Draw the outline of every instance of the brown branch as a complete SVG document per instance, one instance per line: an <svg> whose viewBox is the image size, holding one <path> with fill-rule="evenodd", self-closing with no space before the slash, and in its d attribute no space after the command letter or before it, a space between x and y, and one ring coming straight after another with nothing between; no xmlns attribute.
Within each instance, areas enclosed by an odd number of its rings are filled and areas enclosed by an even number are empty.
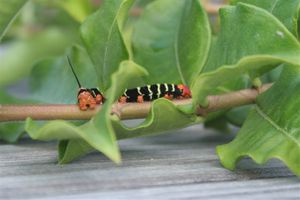
<svg viewBox="0 0 300 200"><path fill-rule="evenodd" d="M93 116L100 110L102 106L98 106L95 110L83 111L79 110L78 105L0 105L0 122L13 121L22 121L29 117L36 120L53 120L57 119L70 120L85 120L89 119ZM224 109L227 109L243 105L254 103L257 95L265 91L270 88L272 84L266 84L259 88L255 89L246 89L238 91L220 95L208 96L208 107L198 107L195 113L198 115L206 116L208 113ZM115 103L112 108L112 114L116 114L122 119L132 119L145 118L149 112L151 107L151 102L146 102L144 103L124 103L126 104ZM175 100L172 102L176 105L184 105L193 103L191 99L183 99L181 100Z"/></svg>
<svg viewBox="0 0 300 200"><path fill-rule="evenodd" d="M216 95L208 96L207 98L208 102L209 102L207 107L204 108L199 106L196 112L198 115L205 116L211 112L218 111L223 109L227 109L244 105L255 103L256 99L257 96L262 93L268 89L272 86L271 82L270 84L267 84L263 85L259 88L246 89L238 91L227 93L228 94Z"/></svg>
<svg viewBox="0 0 300 200"><path fill-rule="evenodd" d="M223 0L223 2L219 3L214 3L208 0L201 0L203 6L207 13L211 14L212 15L217 15L220 8L227 4L228 4L228 0Z"/></svg>

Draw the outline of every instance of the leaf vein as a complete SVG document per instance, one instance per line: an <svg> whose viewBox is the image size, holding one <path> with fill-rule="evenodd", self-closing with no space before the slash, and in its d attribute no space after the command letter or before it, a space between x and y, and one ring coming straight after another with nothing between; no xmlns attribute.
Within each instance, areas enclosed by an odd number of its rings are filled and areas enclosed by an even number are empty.
<svg viewBox="0 0 300 200"><path fill-rule="evenodd" d="M105 70L107 66L107 61L108 53L109 43L111 39L114 26L116 25L120 10L121 10L122 4L121 4L118 9L114 18L111 26L110 27L106 42L104 53L103 68ZM103 81L105 78L105 74L107 73L103 73L102 75L103 77Z"/></svg>
<svg viewBox="0 0 300 200"><path fill-rule="evenodd" d="M257 104L255 107L255 109L260 116L264 119L272 126L277 130L283 134L283 135L287 137L291 140L300 148L300 143L285 130L278 125L277 124L274 120L265 113L262 110Z"/></svg>
<svg viewBox="0 0 300 200"><path fill-rule="evenodd" d="M182 19L184 11L182 11L181 16L180 22L177 27L177 29L175 35L174 49L176 64L177 69L183 84L187 85L186 84L186 82L184 78L183 73L181 69L181 63L180 65L179 54L178 56L179 52L178 46L179 40L179 34L182 21Z"/></svg>
<svg viewBox="0 0 300 200"><path fill-rule="evenodd" d="M273 13L273 12L279 1L280 0L276 0L272 6L270 10L270 13L274 14Z"/></svg>

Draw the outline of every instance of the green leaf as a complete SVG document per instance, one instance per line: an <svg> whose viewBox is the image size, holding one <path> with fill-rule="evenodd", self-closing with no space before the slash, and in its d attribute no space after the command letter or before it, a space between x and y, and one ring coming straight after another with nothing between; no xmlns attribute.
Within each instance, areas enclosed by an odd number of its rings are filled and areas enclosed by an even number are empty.
<svg viewBox="0 0 300 200"><path fill-rule="evenodd" d="M218 117L211 120L206 120L204 123L204 127L207 128L213 129L221 133L225 133L226 134L231 132L230 129L228 121L226 117L222 116L218 116Z"/></svg>
<svg viewBox="0 0 300 200"><path fill-rule="evenodd" d="M39 62L33 69L28 79L29 87L29 95L28 99L44 103L56 104L61 103L71 103L75 104L77 101L77 93L79 88L75 78L67 61L66 55L61 58L55 59L49 59ZM71 59L75 71L82 85L89 88L97 86L97 78L95 74L94 66L91 62L87 54L84 49L79 46L74 46L68 54Z"/></svg>
<svg viewBox="0 0 300 200"><path fill-rule="evenodd" d="M61 103L76 103L76 97L78 90L78 86L69 66L68 65L66 57L55 59L49 59L42 61L35 65L28 79L28 90L29 94L25 96L21 96L18 94L15 98L11 93L10 95L1 90L0 94L1 104L15 104L50 103L54 104ZM89 86L93 86L97 85L97 79L94 72L94 67L83 49L77 46L73 48L69 54L73 61L74 67L80 79L82 79L82 84ZM24 132L24 122L9 122L9 123L0 123L0 139L9 142L16 142Z"/></svg>
<svg viewBox="0 0 300 200"><path fill-rule="evenodd" d="M104 123L97 121L97 115L88 122L78 127L68 122L59 120L52 121L45 124L44 126L40 127L33 121L29 117L26 121L25 129L31 138L37 140L45 140L43 141L56 140L79 139L83 140L89 144L94 148L101 152L114 161L118 163L120 162L120 156L118 147L115 141L114 136L107 132L105 128Z"/></svg>
<svg viewBox="0 0 300 200"><path fill-rule="evenodd" d="M122 62L118 71L112 75L112 87L108 90L109 95L100 113L96 117L96 121L104 127L101 130L106 132L110 134L115 138L115 132L112 126L112 122L111 109L112 105L119 96L123 93L126 88L130 88L138 85L143 81L138 77L142 77L148 74L143 68L130 61ZM94 151L95 148L85 141L75 140L71 140L67 141L62 141L59 145L60 149L59 155L60 163L67 163L92 151Z"/></svg>
<svg viewBox="0 0 300 200"><path fill-rule="evenodd" d="M68 163L74 160L91 152L95 151L95 148L94 148L85 141L83 140L77 139L79 140L74 139L72 140L65 140L59 141L58 150L58 159L60 164L63 164Z"/></svg>
<svg viewBox="0 0 300 200"><path fill-rule="evenodd" d="M132 41L133 45L134 61L146 68L150 75L146 82L151 84L168 82L171 83L181 83L190 84L195 76L200 72L206 60L210 46L211 32L207 16L200 4L198 0L187 0L183 1L165 0L154 1L148 5L140 19L137 23L134 28Z"/></svg>
<svg viewBox="0 0 300 200"><path fill-rule="evenodd" d="M231 0L231 4L235 5L239 2L241 2L257 6L262 8L268 11L274 15L276 17L285 25L287 29L297 37L298 37L298 23L300 7L300 0L286 1L288 0Z"/></svg>
<svg viewBox="0 0 300 200"><path fill-rule="evenodd" d="M282 64L280 65L273 70L264 75L263 74L262 80L264 80L264 82L273 82L277 80L278 80L279 76L280 77L284 64Z"/></svg>
<svg viewBox="0 0 300 200"><path fill-rule="evenodd" d="M300 46L297 40L275 17L265 10L245 4L238 4L237 6L224 8L220 11L221 19L221 31L215 46L210 56L211 57L206 65L209 66L210 70L218 68L217 70L201 74L193 84L191 88L193 96L193 105L200 104L204 106L207 105L206 98L207 95L213 93L218 86L223 85L218 89L223 90L225 83L230 83L230 87L227 87L225 91L228 90L243 88L247 85L247 81L251 78L257 77L284 62L296 64L300 64Z"/></svg>
<svg viewBox="0 0 300 200"><path fill-rule="evenodd" d="M26 123L26 130L33 139L44 140L63 140L59 146L59 155L60 163L68 162L86 153L86 147L90 146L103 153L115 162L120 162L120 156L117 144L115 140L115 134L111 122L111 108L116 99L124 92L125 88L135 87L141 83L141 79L138 78L144 76L148 73L142 68L130 61L125 61L120 64L119 70L112 75L112 85L108 91L107 99L100 112L95 115L90 121L78 127L68 122L59 120L50 122L39 128L32 120L28 119ZM69 141L65 141L65 140L73 139Z"/></svg>
<svg viewBox="0 0 300 200"><path fill-rule="evenodd" d="M202 119L194 115L189 115L182 112L170 101L165 99L158 99L152 103L151 110L147 118L139 125L137 127L129 128L125 125L115 116L111 118L111 123L115 133L118 140L139 137L153 135L172 130L183 128L190 125L202 122ZM59 158L61 163L67 163L88 153L95 151L93 147L84 141L80 140L70 140L68 141L61 141L59 145L60 149ZM165 112L160 112L163 110Z"/></svg>
<svg viewBox="0 0 300 200"><path fill-rule="evenodd" d="M110 95L104 94L110 98L106 103L106 107L102 109L100 118L109 134L115 135L111 127L110 116L111 103L116 99L117 92L120 96L121 92L116 90L120 89L124 91L126 85L118 85L118 88L111 85L111 81L109 78L118 68L121 61L128 59L129 55L121 32L128 11L134 0L115 0L111 1L105 1L104 3L96 13L87 18L81 28L81 34L86 46L89 55L95 64L99 82L99 87L103 92L111 86L110 92ZM86 142L81 140L69 140L59 142L59 159L60 163L67 163L89 152L94 150L94 148Z"/></svg>
<svg viewBox="0 0 300 200"><path fill-rule="evenodd" d="M54 56L60 55L65 52L65 49L69 46L71 42L71 38L68 34L57 29L48 29L37 34L27 39L14 41L11 45L7 47L3 53L0 56L1 63L0 64L0 87L11 84L17 80L29 75L34 65L40 60Z"/></svg>
<svg viewBox="0 0 300 200"><path fill-rule="evenodd" d="M253 105L244 105L246 106L237 107L232 109L225 114L226 119L232 124L236 126L242 126L246 119L248 114L249 114L250 110L252 109Z"/></svg>
<svg viewBox="0 0 300 200"><path fill-rule="evenodd" d="M7 0L5 1L1 1L0 4L0 41L1 41L6 32L10 25L14 20L19 12L19 11L24 5L27 1L28 0Z"/></svg>
<svg viewBox="0 0 300 200"><path fill-rule="evenodd" d="M81 23L83 22L86 17L92 13L93 9L93 7L90 1L82 0L55 0L54 3L58 5L58 6L62 8L67 12L76 20Z"/></svg>
<svg viewBox="0 0 300 200"><path fill-rule="evenodd" d="M122 139L152 135L154 135L163 132L181 128L200 122L202 119L192 114L187 114L181 111L170 101L165 99L159 99L153 102L152 104L150 113L143 123L142 123L136 127L129 128L124 125L117 116L110 116L112 103L121 95L126 88L131 88L139 85L143 81L138 81L138 77L146 75L146 71L131 62L123 62L120 67L120 70L112 77L112 86L108 91L110 98L105 103L101 112L97 120L102 123L106 123L106 130L116 134L117 139ZM87 153L94 151L94 148L86 142L77 140L72 140L68 141L62 141L59 146L61 147L60 158L60 163L67 163ZM135 74L130 80L131 75L129 73ZM139 68L139 71L132 73ZM138 82L134 83L133 80Z"/></svg>
<svg viewBox="0 0 300 200"><path fill-rule="evenodd" d="M128 52L125 45L121 31L125 20L126 20L126 15L134 0L111 0L109 1L105 1L104 3L97 12L87 18L81 27L81 35L84 42L89 55L94 63L97 71L97 75L99 80L99 86L102 91L108 89L111 83L109 78L118 68L121 61L129 59Z"/></svg>
<svg viewBox="0 0 300 200"><path fill-rule="evenodd" d="M261 164L272 158L276 158L281 160L296 174L300 177L300 134L299 130L300 118L299 108L300 104L300 97L299 93L300 87L300 66L287 66L284 70L279 80L266 92L261 95L257 98L257 104L251 112L242 128L235 139L231 143L217 147L217 151L223 165L229 169L234 169L236 161L245 156L249 156L256 162Z"/></svg>
<svg viewBox="0 0 300 200"><path fill-rule="evenodd" d="M113 120L113 126L116 132L118 139L123 139L135 137L147 136L151 135L155 135L162 132L183 128L190 125L197 123L202 122L202 118L200 118L193 114L187 114L181 111L170 101L162 98L157 100L152 103L151 110L147 118L138 126L133 128L129 128L122 124L119 119L115 118Z"/></svg>
<svg viewBox="0 0 300 200"><path fill-rule="evenodd" d="M3 123L3 121L0 125L0 140L2 140L9 143L14 143L18 141L20 137L24 134L24 122L7 122Z"/></svg>

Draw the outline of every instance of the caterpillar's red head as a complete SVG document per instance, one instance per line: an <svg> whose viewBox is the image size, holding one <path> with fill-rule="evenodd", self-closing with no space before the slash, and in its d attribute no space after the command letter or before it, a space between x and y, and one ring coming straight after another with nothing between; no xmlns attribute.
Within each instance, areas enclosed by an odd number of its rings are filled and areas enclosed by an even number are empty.
<svg viewBox="0 0 300 200"><path fill-rule="evenodd" d="M189 88L188 87L188 86L181 84L180 84L177 86L182 92L181 96L185 98L190 98L191 96L191 92Z"/></svg>
<svg viewBox="0 0 300 200"><path fill-rule="evenodd" d="M96 105L96 103L95 99L92 94L88 89L84 88L80 88L78 94L77 98L78 100L78 105L80 109L80 110L84 110L84 111L90 108L90 109L94 109Z"/></svg>
<svg viewBox="0 0 300 200"><path fill-rule="evenodd" d="M84 88L80 88L78 94L78 103L79 107L81 110L94 109L96 106L96 104L102 104L104 101L105 100L103 96L100 91L96 88L89 88L91 89Z"/></svg>

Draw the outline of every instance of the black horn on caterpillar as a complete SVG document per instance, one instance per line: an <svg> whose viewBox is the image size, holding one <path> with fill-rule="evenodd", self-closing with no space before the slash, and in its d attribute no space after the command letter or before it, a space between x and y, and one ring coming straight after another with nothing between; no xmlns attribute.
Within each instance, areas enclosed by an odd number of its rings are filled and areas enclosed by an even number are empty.
<svg viewBox="0 0 300 200"><path fill-rule="evenodd" d="M82 87L82 86L75 71L72 63L68 55L67 58L69 65L76 80L79 88L77 96L78 104L80 110L94 109L95 108L97 104L102 104L104 100L103 96L101 93L98 88L86 88Z"/></svg>

